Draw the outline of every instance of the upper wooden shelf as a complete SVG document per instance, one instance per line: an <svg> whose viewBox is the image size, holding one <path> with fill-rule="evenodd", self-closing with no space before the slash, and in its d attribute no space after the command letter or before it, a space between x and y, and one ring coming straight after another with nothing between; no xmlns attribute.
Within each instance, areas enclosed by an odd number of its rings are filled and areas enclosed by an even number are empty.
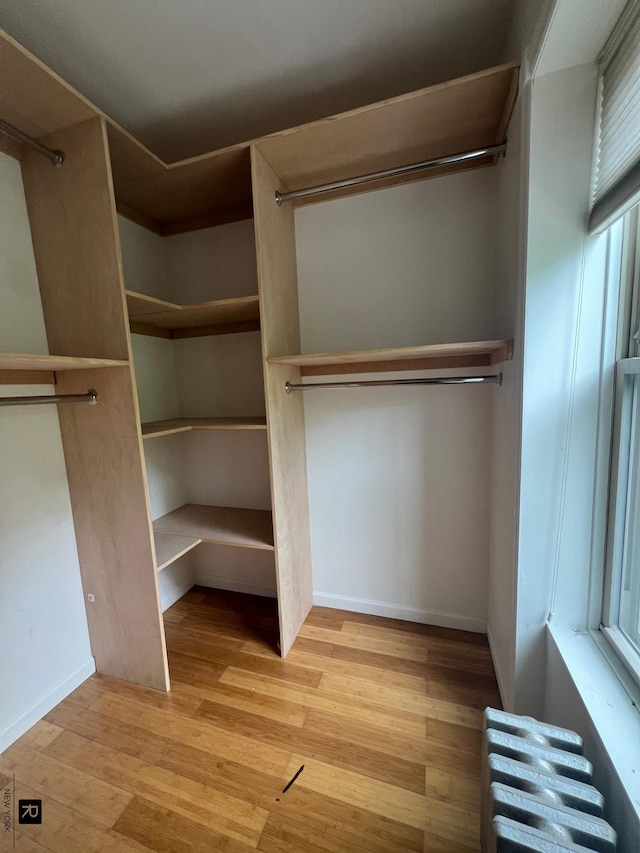
<svg viewBox="0 0 640 853"><path fill-rule="evenodd" d="M90 369L127 365L128 361L120 360L102 359L82 357L43 355L16 353L0 353L0 370L51 371Z"/></svg>
<svg viewBox="0 0 640 853"><path fill-rule="evenodd" d="M142 438L146 439L193 430L266 430L266 417L219 417L217 418L180 418L142 424Z"/></svg>
<svg viewBox="0 0 640 853"><path fill-rule="evenodd" d="M281 189L291 191L503 142L517 90L518 65L503 65L394 98L175 163L164 162L4 32L0 32L0 77L3 81L0 103L2 117L29 135L46 140L48 134L98 115L106 120L116 200L119 212L160 234L170 234L252 217L250 147L255 145L282 180ZM451 166L412 178L419 179L493 163L493 159ZM20 147L0 139L0 149L20 157Z"/></svg>
<svg viewBox="0 0 640 853"><path fill-rule="evenodd" d="M259 330L259 296L254 295L187 305L180 305L153 297L127 290L126 297L132 332L172 338L180 338L212 334L221 334L255 330Z"/></svg>
<svg viewBox="0 0 640 853"><path fill-rule="evenodd" d="M174 536L184 541L174 543L178 549L188 548L185 539L191 539L193 547L201 542L211 544L218 544L264 550L274 550L273 538L272 515L269 511L229 507L187 504L153 522L154 532L163 536ZM163 539L163 551L162 556L166 564L168 540Z"/></svg>
<svg viewBox="0 0 640 853"><path fill-rule="evenodd" d="M301 375L318 375L449 368L486 366L499 363L512 358L512 341L502 340L442 344L345 352L288 355L267 358L269 363L301 367Z"/></svg>
<svg viewBox="0 0 640 853"><path fill-rule="evenodd" d="M217 151L167 166L117 125L109 121L108 130L116 197L119 212L164 235L252 217L250 146L255 145L282 180L281 189L289 191L433 159L503 142L517 90L518 65L508 64L471 75ZM342 195L489 165L496 161L492 156L471 163L460 163L410 177L392 179L334 194Z"/></svg>
<svg viewBox="0 0 640 853"><path fill-rule="evenodd" d="M21 353L0 353L0 385L50 385L55 384L55 372L83 369L92 369L128 365L128 361L78 357L29 354Z"/></svg>

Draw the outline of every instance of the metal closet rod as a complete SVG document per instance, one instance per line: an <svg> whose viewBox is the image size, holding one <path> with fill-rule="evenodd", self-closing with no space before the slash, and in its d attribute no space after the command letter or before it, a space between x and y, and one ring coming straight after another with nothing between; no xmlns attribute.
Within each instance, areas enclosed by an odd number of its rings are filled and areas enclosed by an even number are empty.
<svg viewBox="0 0 640 853"><path fill-rule="evenodd" d="M443 157L408 165L371 173L353 178L338 181L290 192L282 193L276 190L275 201L278 206L285 202L329 192L335 190L358 185L394 176L410 174L460 162L477 159L487 156L505 154L507 142L497 145L489 146Z"/></svg>
<svg viewBox="0 0 640 853"><path fill-rule="evenodd" d="M55 403L69 403L86 402L90 405L96 405L98 401L98 393L91 389L85 394L53 395L13 397L0 398L0 406L14 406L41 405Z"/></svg>
<svg viewBox="0 0 640 853"><path fill-rule="evenodd" d="M286 382L284 387L287 394L297 390L304 391L316 389L341 389L369 387L420 385L452 385L475 384L502 384L502 373L493 375L454 377L399 379L368 381L299 384L294 384Z"/></svg>
<svg viewBox="0 0 640 853"><path fill-rule="evenodd" d="M29 146L46 158L50 160L53 165L59 167L63 164L65 157L64 152L58 149L54 150L42 144L5 121L0 118L0 132L12 138L21 143Z"/></svg>

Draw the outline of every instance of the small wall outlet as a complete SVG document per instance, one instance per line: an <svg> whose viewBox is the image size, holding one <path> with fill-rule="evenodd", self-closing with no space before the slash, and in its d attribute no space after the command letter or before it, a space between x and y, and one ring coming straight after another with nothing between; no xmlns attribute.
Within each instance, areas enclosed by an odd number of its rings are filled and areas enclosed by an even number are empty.
<svg viewBox="0 0 640 853"><path fill-rule="evenodd" d="M87 600L92 603L96 602L95 601L95 595L90 593L87 596Z"/></svg>

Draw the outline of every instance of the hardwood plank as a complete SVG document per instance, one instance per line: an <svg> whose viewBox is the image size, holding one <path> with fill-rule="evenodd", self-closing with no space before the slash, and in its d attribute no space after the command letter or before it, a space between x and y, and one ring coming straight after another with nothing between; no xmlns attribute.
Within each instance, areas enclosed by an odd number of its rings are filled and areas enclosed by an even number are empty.
<svg viewBox="0 0 640 853"><path fill-rule="evenodd" d="M383 638L392 636L398 641L405 641L426 648L438 648L442 646L433 640L445 640L454 648L458 648L461 643L482 647L484 655L490 654L486 634L468 632L435 626L389 619L385 619L385 625L380 625L379 617L369 617L365 614L345 612L345 616L340 629L345 632L368 637Z"/></svg>
<svg viewBox="0 0 640 853"><path fill-rule="evenodd" d="M427 686L427 681L425 676L408 675L403 673L380 669L379 667L361 664L356 668L360 679L371 683L390 686L413 691L419 694L426 694ZM354 673L354 664L349 661L343 661L337 658L324 656L300 650L295 645L286 660L291 663L312 671L314 670L325 675L329 673L348 677L352 677ZM256 640L249 640L241 646L241 651L255 655L270 657L272 653L267 644Z"/></svg>
<svg viewBox="0 0 640 853"><path fill-rule="evenodd" d="M306 687L302 685L291 686L272 678L256 673L247 673L230 666L219 676L222 683L245 688L268 696L277 697L295 704L329 713L340 718L365 720L390 731L399 732L416 739L423 738L427 719L421 715L394 710L390 711L362 701L351 701L340 694L333 695L328 692Z"/></svg>
<svg viewBox="0 0 640 853"><path fill-rule="evenodd" d="M182 683L174 684L174 689L177 685L181 693L201 700L219 704L227 707L258 714L262 717L300 728L305 723L306 713L302 708L285 701L259 694L254 690L241 688L224 683L204 684L197 682L188 684Z"/></svg>
<svg viewBox="0 0 640 853"><path fill-rule="evenodd" d="M251 163L258 276L261 312L261 337L264 366L265 397L267 409L269 454L273 513L274 517L276 577L278 596L281 655L286 656L312 605L312 580L303 400L297 395L284 395L284 382L299 382L298 368L268 365L266 361L273 355L294 353L300 350L294 216L292 206L276 207L273 195L281 182L262 156L252 146Z"/></svg>
<svg viewBox="0 0 640 853"><path fill-rule="evenodd" d="M117 749L124 755L130 755L149 763L158 764L162 757L172 744L172 740L147 731L134 723L128 723L75 704L71 700L66 700L51 711L45 719L69 732L75 733L97 743Z"/></svg>
<svg viewBox="0 0 640 853"><path fill-rule="evenodd" d="M164 768L146 764L138 759L123 755L117 750L91 742L75 734L65 733L47 749L47 756L51 755L64 765L126 791L136 791L138 795L159 806L163 806L170 797L172 811L186 818L236 840L255 846L259 838L267 818L266 810L249 804L245 801L221 792L211 786L182 777Z"/></svg>
<svg viewBox="0 0 640 853"><path fill-rule="evenodd" d="M273 652L271 659L266 659L242 652L219 648L217 644L204 645L200 643L197 648L193 648L194 643L188 640L180 645L173 639L169 645L169 650L171 665L179 678L185 656L191 661L200 660L207 665L212 663L224 666L232 666L244 671L265 674L289 683L317 687L322 678L322 672L293 664L287 661L284 667ZM181 648L190 654L180 653Z"/></svg>
<svg viewBox="0 0 640 853"><path fill-rule="evenodd" d="M221 834L208 827L203 826L178 814L171 809L150 803L142 798L136 797L115 825L115 830L124 837L132 840L157 853L211 853L215 850L221 853L245 853L256 849L254 845L246 844Z"/></svg>
<svg viewBox="0 0 640 853"><path fill-rule="evenodd" d="M47 751L52 749L57 741L67 736L63 733L42 752L16 742L0 755L0 767L4 772L16 773L16 783L34 790L51 792L56 800L87 816L94 824L104 829L110 828L131 801L131 795L118 786L101 781L89 773L68 766L50 756Z"/></svg>
<svg viewBox="0 0 640 853"><path fill-rule="evenodd" d="M343 693L352 698L361 697L375 704L380 704L415 713L475 729L482 730L482 712L461 705L429 697L413 691L400 688L377 686L375 692L372 692L370 683L359 678L330 674L323 674L320 689L335 693Z"/></svg>
<svg viewBox="0 0 640 853"><path fill-rule="evenodd" d="M400 840L396 837L381 837L370 832L363 831L367 824L367 816L356 821L352 819L353 826L325 821L310 821L307 813L302 811L296 815L279 812L271 812L257 848L264 853L288 853L293 850L309 853L341 853L348 850L363 853L398 853L398 851L422 851L422 838L419 845L410 843L415 839Z"/></svg>
<svg viewBox="0 0 640 853"><path fill-rule="evenodd" d="M190 504L186 505L156 520L153 525L155 533L169 534L198 539L203 542L266 550L273 550L273 531L271 513L267 511L227 507L219 507Z"/></svg>
<svg viewBox="0 0 640 853"><path fill-rule="evenodd" d="M34 750L43 750L59 736L63 732L62 728L42 719L24 734L19 739L16 743Z"/></svg>
<svg viewBox="0 0 640 853"><path fill-rule="evenodd" d="M449 743L430 741L408 737L398 732L394 733L367 720L343 719L340 723L340 736L351 743L361 746L375 744L375 750L386 755L418 763L429 768L433 767L445 770L451 767L452 750ZM313 709L308 712L304 726L304 731L311 731L332 739L336 730L336 722L332 714ZM477 754L472 755L468 753L458 759L467 774L472 776L480 772L480 749ZM453 752L457 751L453 743ZM421 785L419 792L424 790Z"/></svg>
<svg viewBox="0 0 640 853"><path fill-rule="evenodd" d="M373 778L363 776L359 773L329 765L320 761L295 754L288 765L288 773L292 776L303 763L305 768L295 784L353 805L418 829L424 829L426 821L427 801L425 796Z"/></svg>
<svg viewBox="0 0 640 853"><path fill-rule="evenodd" d="M53 791L41 792L46 797L47 807L43 801L43 825L23 825L19 836L20 842L16 845L18 850L22 852L22 839L26 837L33 843L42 845L50 853L87 853L92 850L98 853L149 853L149 848L123 836L112 828L106 830L93 822L80 812L68 807L56 800ZM33 795L35 791L28 789L23 792L25 796Z"/></svg>
<svg viewBox="0 0 640 853"><path fill-rule="evenodd" d="M266 418L250 416L246 417L180 418L154 422L142 423L142 434L145 439L187 431L196 430L266 430Z"/></svg>
<svg viewBox="0 0 640 853"><path fill-rule="evenodd" d="M277 775L282 773L290 754L289 750L279 748L215 726L202 719L194 719L167 709L148 708L127 698L111 695L106 695L92 704L90 709L130 724L139 725L156 734L194 747L249 767L260 766L263 770Z"/></svg>
<svg viewBox="0 0 640 853"><path fill-rule="evenodd" d="M326 761L334 767L342 767L356 771L365 776L399 786L407 791L424 792L424 767L419 762L397 756L390 762L385 753L375 748L375 741L356 743L350 739L344 723L330 731L320 734L306 726L301 729L295 726L287 725L263 717L258 713L251 713L223 707L213 702L203 701L199 711L199 717L213 722L218 727L277 747L291 749L304 756Z"/></svg>

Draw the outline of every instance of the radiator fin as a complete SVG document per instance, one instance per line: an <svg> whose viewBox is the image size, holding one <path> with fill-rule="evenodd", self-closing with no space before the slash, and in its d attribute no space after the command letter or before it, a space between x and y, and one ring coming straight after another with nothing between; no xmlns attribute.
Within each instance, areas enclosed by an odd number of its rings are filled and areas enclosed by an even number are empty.
<svg viewBox="0 0 640 853"><path fill-rule="evenodd" d="M582 739L575 732L487 707L485 712L482 813L482 849L484 853L616 853L616 833L603 818L604 799L591 784L592 766L582 754Z"/></svg>

